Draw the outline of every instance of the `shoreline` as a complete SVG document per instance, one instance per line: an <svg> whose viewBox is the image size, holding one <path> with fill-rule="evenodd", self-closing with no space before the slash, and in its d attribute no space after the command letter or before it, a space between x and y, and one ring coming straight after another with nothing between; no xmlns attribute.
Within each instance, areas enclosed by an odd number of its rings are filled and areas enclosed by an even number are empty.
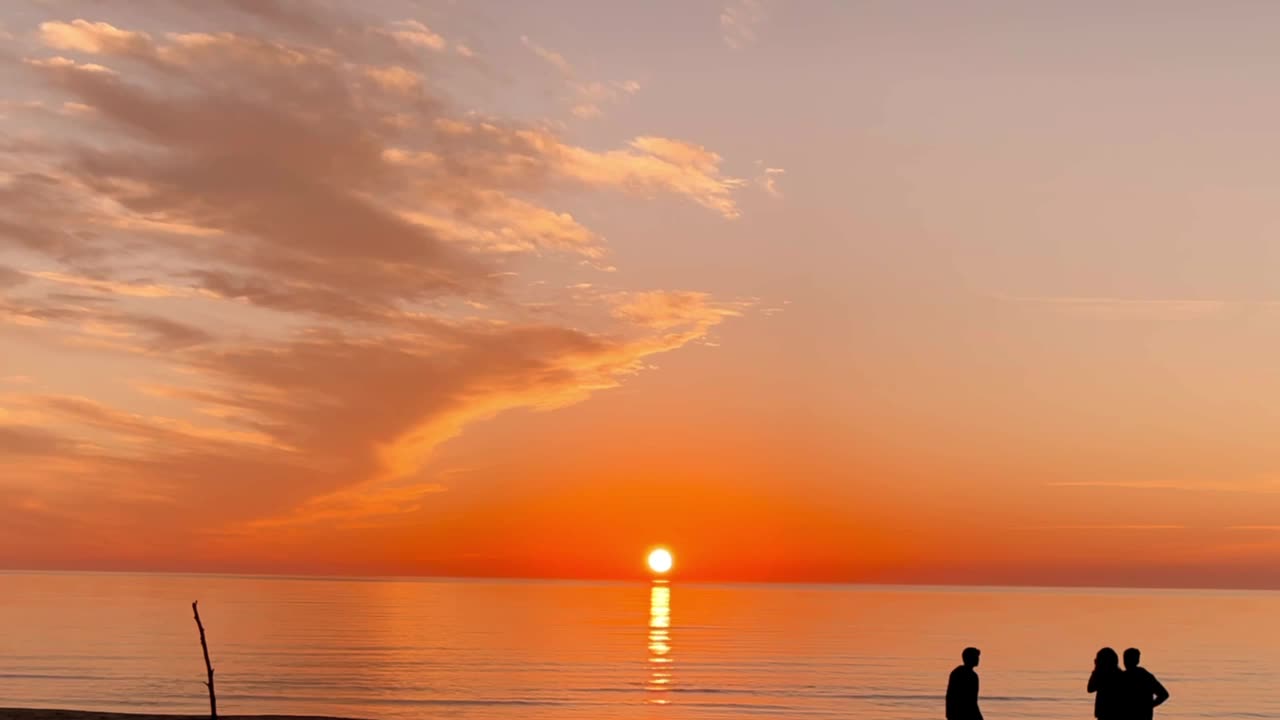
<svg viewBox="0 0 1280 720"><path fill-rule="evenodd" d="M22 708L0 707L0 720L208 720L209 714L142 713L51 708ZM318 715L291 715L271 714L249 715L219 715L219 720L361 720L354 718L346 718Z"/></svg>

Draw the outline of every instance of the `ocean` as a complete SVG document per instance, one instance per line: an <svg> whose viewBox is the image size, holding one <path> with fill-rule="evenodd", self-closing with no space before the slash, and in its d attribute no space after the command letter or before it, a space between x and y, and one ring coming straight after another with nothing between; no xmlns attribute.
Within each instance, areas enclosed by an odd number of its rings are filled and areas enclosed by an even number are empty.
<svg viewBox="0 0 1280 720"><path fill-rule="evenodd" d="M966 644L980 647L982 705L986 718L1091 718L1093 699L1084 690L1097 648L1137 646L1172 696L1157 718L1280 718L1280 593L1095 589L978 588L542 582L411 579L331 579L200 575L0 572L0 705L197 714L208 710L203 659L190 604L198 599L215 669L220 714L322 714L361 718L582 719L839 718L917 720L942 718L946 679Z"/></svg>

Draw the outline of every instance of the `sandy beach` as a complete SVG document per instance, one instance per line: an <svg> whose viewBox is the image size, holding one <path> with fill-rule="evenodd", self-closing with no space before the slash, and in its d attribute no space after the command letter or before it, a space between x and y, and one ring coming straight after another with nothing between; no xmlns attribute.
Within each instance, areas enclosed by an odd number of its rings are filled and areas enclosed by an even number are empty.
<svg viewBox="0 0 1280 720"><path fill-rule="evenodd" d="M106 712L78 710L17 708L0 708L0 720L207 720L208 715L186 715ZM352 720L345 718L337 718L322 716L282 715L219 715L219 720L287 720Z"/></svg>

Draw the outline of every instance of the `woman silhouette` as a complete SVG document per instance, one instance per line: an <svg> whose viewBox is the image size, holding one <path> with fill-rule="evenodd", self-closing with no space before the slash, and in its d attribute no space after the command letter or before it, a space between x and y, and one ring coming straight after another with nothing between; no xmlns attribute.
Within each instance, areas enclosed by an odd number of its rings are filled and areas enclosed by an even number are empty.
<svg viewBox="0 0 1280 720"><path fill-rule="evenodd" d="M1089 679L1087 688L1089 693L1096 693L1094 712L1096 720L1123 720L1123 700L1122 673L1117 652L1109 647L1103 647L1096 655L1094 669Z"/></svg>

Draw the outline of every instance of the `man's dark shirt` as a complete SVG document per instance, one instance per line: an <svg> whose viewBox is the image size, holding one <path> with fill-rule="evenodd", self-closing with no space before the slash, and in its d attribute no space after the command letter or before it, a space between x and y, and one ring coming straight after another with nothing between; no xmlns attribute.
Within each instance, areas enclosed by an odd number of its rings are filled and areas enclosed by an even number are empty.
<svg viewBox="0 0 1280 720"><path fill-rule="evenodd" d="M946 696L946 720L982 720L982 715L978 707L979 679L977 673L972 668L962 665L954 669L950 674Z"/></svg>
<svg viewBox="0 0 1280 720"><path fill-rule="evenodd" d="M1154 709L1156 705L1164 702L1169 696L1168 692L1152 673L1141 667L1136 667L1125 671L1122 675L1128 715L1133 720L1152 720L1154 716Z"/></svg>

